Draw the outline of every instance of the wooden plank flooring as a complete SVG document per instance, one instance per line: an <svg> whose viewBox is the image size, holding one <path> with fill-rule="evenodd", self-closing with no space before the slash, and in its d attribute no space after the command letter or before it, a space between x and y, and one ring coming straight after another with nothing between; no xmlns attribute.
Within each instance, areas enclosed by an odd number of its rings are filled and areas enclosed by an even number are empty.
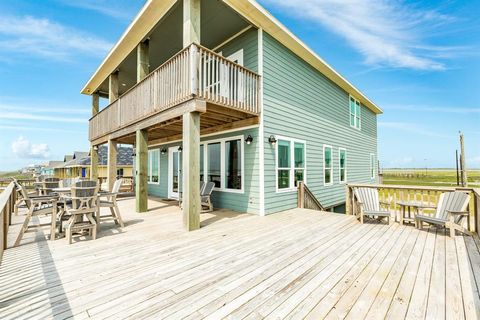
<svg viewBox="0 0 480 320"><path fill-rule="evenodd" d="M7 249L0 270L0 319L39 319L52 318L103 319L144 318L167 319L408 319L480 319L480 256L478 239L461 236L449 238L444 231L432 228L420 231L411 226L389 225L372 222L361 225L351 216L297 209L263 217L235 213L223 210L201 216L202 229L188 233L182 230L181 213L174 203L149 200L150 212L143 214L134 213L134 199L126 199L118 202L127 226L122 230L112 224L102 224L102 230L95 241L79 237L70 247L65 240L47 241L48 229L27 233L20 247ZM25 215L23 211L15 220L8 238L11 244Z"/></svg>

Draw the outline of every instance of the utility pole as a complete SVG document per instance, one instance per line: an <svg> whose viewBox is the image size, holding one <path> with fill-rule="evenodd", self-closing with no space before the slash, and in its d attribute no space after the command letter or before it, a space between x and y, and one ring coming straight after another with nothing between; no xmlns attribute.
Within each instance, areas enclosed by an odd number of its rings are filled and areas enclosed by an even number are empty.
<svg viewBox="0 0 480 320"><path fill-rule="evenodd" d="M461 174L462 187L467 187L468 183L467 179L467 175L465 155L464 142L464 137L463 133L460 132L460 142L461 154L460 158Z"/></svg>
<svg viewBox="0 0 480 320"><path fill-rule="evenodd" d="M456 157L455 161L456 167L456 172L457 186L461 185L460 184L459 167L459 163L458 148L456 151Z"/></svg>

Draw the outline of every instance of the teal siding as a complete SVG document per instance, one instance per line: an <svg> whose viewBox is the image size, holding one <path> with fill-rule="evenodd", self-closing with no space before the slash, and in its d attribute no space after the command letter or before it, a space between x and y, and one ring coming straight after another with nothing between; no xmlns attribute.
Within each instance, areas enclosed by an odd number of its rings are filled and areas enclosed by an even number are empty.
<svg viewBox="0 0 480 320"><path fill-rule="evenodd" d="M258 33L256 29L251 28L230 42L219 48L216 52L222 52L223 57L228 57L243 48L244 60L244 67L254 72L258 72Z"/></svg>
<svg viewBox="0 0 480 320"><path fill-rule="evenodd" d="M259 183L258 174L259 170L258 163L258 128L253 128L226 134L221 134L214 136L205 137L201 139L202 142L207 141L242 135L246 138L249 134L254 138L253 143L249 145L244 144L244 177L244 193L236 193L225 191L213 191L212 200L215 208L223 208L241 212L253 213L257 214L259 211ZM160 184L149 184L148 188L149 194L163 198L168 198L168 152L164 155L160 155ZM180 142L152 147L151 149L159 148L160 149L175 146L179 146Z"/></svg>
<svg viewBox="0 0 480 320"><path fill-rule="evenodd" d="M347 182L373 182L370 178L370 153L377 154L376 127L376 115L362 105L362 127L360 131L349 126L349 114L348 93L343 90L274 39L265 32L264 39L264 98L265 162L265 212L270 213L296 207L297 197L296 192L276 193L275 164L275 149L266 141L270 135L281 135L306 141L307 165L307 185L326 207L338 205L345 201L345 186L339 183L339 168L338 147L347 148ZM323 186L323 144L331 145L333 149L333 186Z"/></svg>

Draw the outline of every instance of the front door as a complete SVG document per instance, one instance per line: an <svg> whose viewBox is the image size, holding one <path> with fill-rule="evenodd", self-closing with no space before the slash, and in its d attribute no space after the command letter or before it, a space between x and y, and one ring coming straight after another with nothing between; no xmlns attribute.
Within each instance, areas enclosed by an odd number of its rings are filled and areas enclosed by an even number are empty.
<svg viewBox="0 0 480 320"><path fill-rule="evenodd" d="M181 151L179 151L179 146L175 147L170 147L168 157L168 197L172 199L179 199L179 194L181 190L181 170L182 166L181 157Z"/></svg>

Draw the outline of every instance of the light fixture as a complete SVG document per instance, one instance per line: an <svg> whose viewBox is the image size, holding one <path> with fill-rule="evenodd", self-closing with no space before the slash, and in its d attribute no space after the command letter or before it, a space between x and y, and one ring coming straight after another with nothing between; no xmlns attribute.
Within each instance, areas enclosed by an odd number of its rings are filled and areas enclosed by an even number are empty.
<svg viewBox="0 0 480 320"><path fill-rule="evenodd" d="M167 150L168 149L164 148L162 150L161 148L161 153L162 155L166 154Z"/></svg>
<svg viewBox="0 0 480 320"><path fill-rule="evenodd" d="M126 84L124 83L120 84L123 86L126 86Z"/></svg>
<svg viewBox="0 0 480 320"><path fill-rule="evenodd" d="M271 145L275 145L277 141L277 140L274 135L271 135L268 140Z"/></svg>
<svg viewBox="0 0 480 320"><path fill-rule="evenodd" d="M253 137L251 135L247 135L249 136L245 139L246 144L249 145L253 142Z"/></svg>
<svg viewBox="0 0 480 320"><path fill-rule="evenodd" d="M98 146L95 145L93 148L94 151L98 151Z"/></svg>
<svg viewBox="0 0 480 320"><path fill-rule="evenodd" d="M134 148L132 148L132 157L136 157L136 149Z"/></svg>
<svg viewBox="0 0 480 320"><path fill-rule="evenodd" d="M183 148L184 147L180 146L178 148L178 152L182 152Z"/></svg>

